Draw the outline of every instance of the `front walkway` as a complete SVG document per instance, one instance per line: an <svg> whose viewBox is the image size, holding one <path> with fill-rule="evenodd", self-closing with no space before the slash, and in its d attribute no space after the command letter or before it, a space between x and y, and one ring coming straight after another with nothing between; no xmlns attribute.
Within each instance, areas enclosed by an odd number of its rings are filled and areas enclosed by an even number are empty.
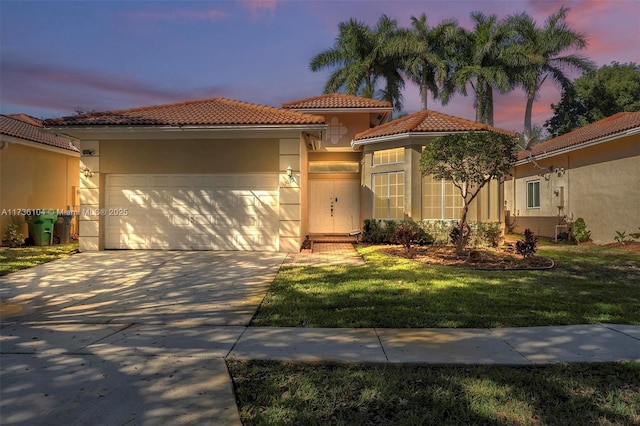
<svg viewBox="0 0 640 426"><path fill-rule="evenodd" d="M341 242L338 243L332 242L326 243L314 243L312 253L304 253L288 254L283 264L285 266L329 266L333 265L350 266L356 266L365 265L364 261L354 248L353 243Z"/></svg>

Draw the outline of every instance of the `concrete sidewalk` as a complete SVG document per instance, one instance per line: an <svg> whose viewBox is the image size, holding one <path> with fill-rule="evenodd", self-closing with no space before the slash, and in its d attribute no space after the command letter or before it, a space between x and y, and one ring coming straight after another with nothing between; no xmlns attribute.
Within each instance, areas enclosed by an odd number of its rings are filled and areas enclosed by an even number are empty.
<svg viewBox="0 0 640 426"><path fill-rule="evenodd" d="M390 363L459 364L489 364L520 365L586 362L640 361L640 326L600 324L596 325L583 325L488 329L394 329L376 328L350 329L259 327L248 327L228 354L228 358L273 360Z"/></svg>

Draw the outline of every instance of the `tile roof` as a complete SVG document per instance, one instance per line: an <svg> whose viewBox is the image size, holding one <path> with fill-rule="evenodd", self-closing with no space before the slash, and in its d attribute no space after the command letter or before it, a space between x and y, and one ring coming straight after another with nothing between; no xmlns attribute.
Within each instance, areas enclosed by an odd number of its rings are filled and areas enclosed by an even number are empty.
<svg viewBox="0 0 640 426"><path fill-rule="evenodd" d="M534 156L548 153L588 143L604 137L610 136L636 128L640 128L640 112L621 112L587 125L573 131L533 146L530 150L523 150L518 153L518 159L522 160L529 157L531 153Z"/></svg>
<svg viewBox="0 0 640 426"><path fill-rule="evenodd" d="M391 109L392 107L390 102L378 100L340 93L332 93L293 101L282 104L282 107L288 109L333 109L356 108L380 108Z"/></svg>
<svg viewBox="0 0 640 426"><path fill-rule="evenodd" d="M430 110L423 110L418 112L386 123L377 127L369 129L358 134L354 137L354 141L359 141L381 137L411 133L461 132L478 131L491 131L516 136L511 132L484 124Z"/></svg>
<svg viewBox="0 0 640 426"><path fill-rule="evenodd" d="M75 152L79 152L78 148L73 145L70 139L64 137L42 132L42 123L39 119L23 114L14 114L12 115L0 115L0 134L47 145Z"/></svg>
<svg viewBox="0 0 640 426"><path fill-rule="evenodd" d="M44 126L205 126L228 125L287 125L310 124L325 124L323 117L278 108L222 98L209 99L112 111L91 113L82 115L45 120Z"/></svg>

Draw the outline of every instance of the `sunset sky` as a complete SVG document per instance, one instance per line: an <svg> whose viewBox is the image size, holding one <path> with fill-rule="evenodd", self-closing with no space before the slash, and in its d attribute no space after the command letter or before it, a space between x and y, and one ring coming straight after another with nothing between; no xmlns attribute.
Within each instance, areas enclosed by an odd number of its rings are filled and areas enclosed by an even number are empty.
<svg viewBox="0 0 640 426"><path fill-rule="evenodd" d="M103 111L213 97L222 97L276 106L288 101L321 94L329 71L314 73L307 68L311 58L334 43L340 22L355 18L373 26L383 13L397 20L400 26L409 27L410 17L426 13L431 26L454 17L462 27L470 28L470 12L477 11L502 17L526 11L542 25L547 16L564 5L570 8L568 20L573 28L587 36L589 47L580 52L600 66L616 61L640 63L640 0L566 1L481 1L320 1L253 0L243 1L0 1L0 114L25 113L42 118L72 115L75 108ZM521 132L526 97L519 88L508 95L496 97L496 126ZM429 108L474 120L473 98L456 95L447 107L431 100ZM550 115L550 104L559 100L560 90L548 81L534 109L534 122L540 126ZM404 93L405 111L410 113L419 110L418 88L408 82Z"/></svg>

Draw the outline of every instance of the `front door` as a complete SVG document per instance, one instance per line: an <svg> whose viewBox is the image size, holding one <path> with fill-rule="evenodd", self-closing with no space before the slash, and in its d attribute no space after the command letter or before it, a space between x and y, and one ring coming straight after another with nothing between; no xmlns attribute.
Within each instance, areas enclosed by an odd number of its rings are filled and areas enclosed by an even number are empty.
<svg viewBox="0 0 640 426"><path fill-rule="evenodd" d="M353 179L319 179L317 180L309 180L309 189L310 197L309 232L313 234L345 234L359 227L359 203L360 181Z"/></svg>

